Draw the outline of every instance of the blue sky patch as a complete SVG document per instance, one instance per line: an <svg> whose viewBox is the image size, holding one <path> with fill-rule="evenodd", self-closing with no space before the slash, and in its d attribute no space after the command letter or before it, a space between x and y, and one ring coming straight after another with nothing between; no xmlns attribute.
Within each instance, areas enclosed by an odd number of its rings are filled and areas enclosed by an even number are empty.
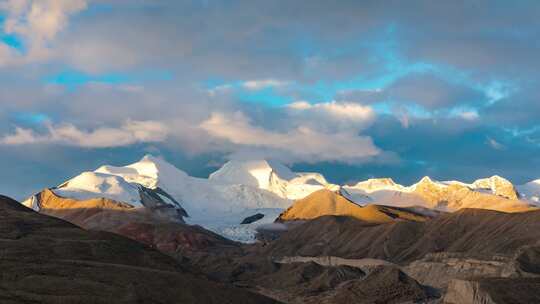
<svg viewBox="0 0 540 304"><path fill-rule="evenodd" d="M242 90L237 94L240 101L247 102L257 102L262 103L269 106L280 106L285 105L294 101L294 98L277 94L272 88L266 88L261 90L257 91Z"/></svg>
<svg viewBox="0 0 540 304"><path fill-rule="evenodd" d="M49 84L61 85L71 89L75 89L80 86L91 83L100 83L113 85L128 84L143 84L147 82L151 82L168 81L173 79L172 73L165 71L149 71L137 73L108 73L93 75L80 71L68 69L56 74L45 78L44 81Z"/></svg>
<svg viewBox="0 0 540 304"><path fill-rule="evenodd" d="M43 113L25 112L19 112L12 115L16 121L20 123L32 125L41 124L47 121L50 121L51 119L49 116Z"/></svg>

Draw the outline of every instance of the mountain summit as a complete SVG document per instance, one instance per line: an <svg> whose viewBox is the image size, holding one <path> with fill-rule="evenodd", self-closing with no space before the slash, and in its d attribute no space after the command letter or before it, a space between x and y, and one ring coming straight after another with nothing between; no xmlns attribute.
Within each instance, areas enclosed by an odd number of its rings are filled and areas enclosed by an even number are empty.
<svg viewBox="0 0 540 304"><path fill-rule="evenodd" d="M234 184L240 184L253 186L270 191L283 198L293 200L302 198L317 190L324 189L329 189L338 190L340 186L329 183L320 173L297 173L292 171L284 165L276 161L266 160L257 160L245 161L233 160L228 162L221 168L210 175L209 180L214 182Z"/></svg>
<svg viewBox="0 0 540 304"><path fill-rule="evenodd" d="M493 194L508 198L509 199L518 199L519 195L516 189L512 183L506 179L496 175L489 178L481 179L475 181L471 185L476 189L486 189L492 192Z"/></svg>
<svg viewBox="0 0 540 304"><path fill-rule="evenodd" d="M237 160L231 160L209 176L209 180L225 183L236 184L241 184L255 186L264 189L269 189L273 178L277 178L285 180L293 179L297 175L284 165L276 161L264 160L241 161Z"/></svg>

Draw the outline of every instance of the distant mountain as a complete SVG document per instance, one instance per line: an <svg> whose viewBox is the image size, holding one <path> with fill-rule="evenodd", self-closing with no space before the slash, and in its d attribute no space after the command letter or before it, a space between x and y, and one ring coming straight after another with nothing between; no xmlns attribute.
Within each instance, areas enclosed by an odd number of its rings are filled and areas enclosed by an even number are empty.
<svg viewBox="0 0 540 304"><path fill-rule="evenodd" d="M480 179L473 182L469 187L476 190L482 190L482 189L486 190L491 191L492 194L507 198L513 200L519 199L519 195L513 184L507 180L499 176L493 176L489 178Z"/></svg>
<svg viewBox="0 0 540 304"><path fill-rule="evenodd" d="M519 195L515 187L508 180L495 176L490 178L478 180L471 184L455 181L441 182L435 181L428 177L424 177L417 183L407 187L397 184L392 179L373 179L350 186L344 186L345 190L353 195L367 195L373 200L368 203L403 207L416 206L450 212L465 208L476 208L496 210L508 212L518 212L532 209L530 201L519 199Z"/></svg>

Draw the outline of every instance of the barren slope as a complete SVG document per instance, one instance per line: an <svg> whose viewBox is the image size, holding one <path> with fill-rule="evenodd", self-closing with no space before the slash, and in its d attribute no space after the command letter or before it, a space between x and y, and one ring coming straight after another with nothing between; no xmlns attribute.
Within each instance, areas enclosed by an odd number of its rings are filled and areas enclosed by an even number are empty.
<svg viewBox="0 0 540 304"><path fill-rule="evenodd" d="M321 216L330 215L349 216L366 222L375 223L385 223L394 221L396 219L419 221L425 220L425 217L419 214L407 211L403 209L375 205L359 206L338 193L324 189L315 192L302 199L298 200L279 217L277 221L310 220Z"/></svg>
<svg viewBox="0 0 540 304"><path fill-rule="evenodd" d="M67 222L37 213L8 198L0 196L0 246L2 250L0 265L2 272L0 279L0 303L177 303L274 303L269 299L226 285L212 282L203 277L189 273L172 259L144 245L120 236L108 233L85 231Z"/></svg>
<svg viewBox="0 0 540 304"><path fill-rule="evenodd" d="M497 254L511 256L519 247L540 242L540 211L532 211L520 213L504 213L490 210L472 209L464 209L453 213L445 214L425 222L401 221L379 224L375 224L349 217L325 216L314 219L292 229L264 249L272 256L335 256L347 258L377 258L397 262L406 262L421 258L428 253L448 251L453 252L463 252L473 255L492 255Z"/></svg>

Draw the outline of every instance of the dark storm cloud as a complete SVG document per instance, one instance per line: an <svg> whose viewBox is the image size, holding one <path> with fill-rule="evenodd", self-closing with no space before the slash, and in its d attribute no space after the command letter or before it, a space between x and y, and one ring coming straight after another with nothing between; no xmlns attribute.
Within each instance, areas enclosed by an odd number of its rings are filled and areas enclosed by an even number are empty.
<svg viewBox="0 0 540 304"><path fill-rule="evenodd" d="M486 96L477 90L458 84L452 84L435 76L425 75L417 75L417 76L400 79L389 88L386 98L390 100L396 100L411 103L415 103L426 108L431 110L443 108L448 108L457 105L480 105L485 102Z"/></svg>

